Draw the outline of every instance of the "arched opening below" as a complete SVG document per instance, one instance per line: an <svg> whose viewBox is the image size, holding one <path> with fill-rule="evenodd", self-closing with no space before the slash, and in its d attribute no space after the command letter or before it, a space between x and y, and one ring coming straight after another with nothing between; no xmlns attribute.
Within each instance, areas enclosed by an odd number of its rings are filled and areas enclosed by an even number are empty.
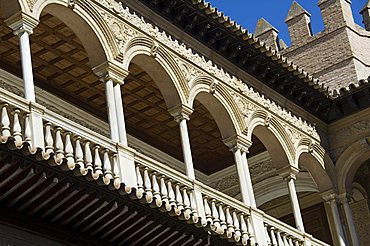
<svg viewBox="0 0 370 246"><path fill-rule="evenodd" d="M322 241L331 245L333 245L330 231L329 224L326 213L325 206L319 194L310 192L298 192L297 194L299 198L301 209L302 218L305 226L305 231L310 234ZM259 207L261 209L266 213L294 227L295 227L295 222L291 207L290 197L289 195L285 195L278 198L272 200Z"/></svg>
<svg viewBox="0 0 370 246"><path fill-rule="evenodd" d="M92 66L88 55L81 41L71 29L66 24L56 17L43 11L40 17L40 22L30 37L34 81L36 86L55 95L60 98L71 103L79 109L83 109L106 121L106 105L104 84L99 79L92 71ZM18 37L14 35L11 29L2 20L0 24L0 37L2 41L0 43L0 68L22 79L19 45ZM56 102L52 100L42 100L36 95L36 101L52 110L63 115L61 110L65 105L56 105ZM64 115L73 120L89 127L88 124L83 124L83 120L79 119L79 115L73 115L73 111L69 111L70 115ZM22 95L23 88L15 92ZM36 93L43 93L39 91Z"/></svg>
<svg viewBox="0 0 370 246"><path fill-rule="evenodd" d="M271 157L272 161L272 164L278 169L288 166L290 164L288 159L287 154L283 147L273 132L272 132L266 127L261 125L257 125L253 130L253 135L255 135L262 143ZM254 144L255 143L253 143L252 148Z"/></svg>

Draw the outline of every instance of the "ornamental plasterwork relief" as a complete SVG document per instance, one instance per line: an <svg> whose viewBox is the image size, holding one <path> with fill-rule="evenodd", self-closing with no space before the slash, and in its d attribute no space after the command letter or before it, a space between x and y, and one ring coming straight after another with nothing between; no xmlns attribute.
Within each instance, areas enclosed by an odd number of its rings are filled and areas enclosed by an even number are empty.
<svg viewBox="0 0 370 246"><path fill-rule="evenodd" d="M260 107L262 107L270 113L274 115L282 121L284 121L290 124L292 128L296 128L305 133L308 137L313 138L319 141L319 136L314 126L310 125L299 117L295 116L290 112L265 97L234 76L232 76L203 56L196 53L190 48L187 47L184 43L180 43L177 39L174 39L164 31L160 31L158 27L146 22L142 17L130 12L128 7L123 7L121 3L114 0L95 0L95 1L127 22L125 25L122 21L106 13L101 13L106 20L110 21L114 18L116 20L113 21L116 39L120 46L131 37L141 33L144 35L148 35L169 49L181 59L186 60L195 67L202 69L206 73L212 75L215 79L220 81L227 85L230 85L234 91L236 90L247 98L248 98ZM249 114L245 111L244 109L244 114ZM128 29L134 29L134 31Z"/></svg>
<svg viewBox="0 0 370 246"><path fill-rule="evenodd" d="M32 10L37 0L28 0L26 1L30 9Z"/></svg>
<svg viewBox="0 0 370 246"><path fill-rule="evenodd" d="M184 77L188 83L191 81L193 81L195 78L205 74L201 72L201 71L191 64L188 63L184 61L178 57L174 57L175 62L178 64L182 72Z"/></svg>

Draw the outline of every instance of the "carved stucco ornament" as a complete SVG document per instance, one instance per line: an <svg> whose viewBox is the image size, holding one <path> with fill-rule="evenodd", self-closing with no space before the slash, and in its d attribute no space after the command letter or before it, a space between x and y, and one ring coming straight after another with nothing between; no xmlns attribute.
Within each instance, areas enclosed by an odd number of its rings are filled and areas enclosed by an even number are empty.
<svg viewBox="0 0 370 246"><path fill-rule="evenodd" d="M262 107L274 116L291 125L292 128L298 129L310 137L320 142L320 138L315 127L273 102L254 90L241 80L231 75L204 57L195 52L184 44L173 38L164 31L160 31L158 27L146 22L143 18L134 13L130 13L129 7L123 7L122 4L112 0L94 0L121 18L113 17L112 13L107 13L107 11L100 11L103 17L111 27L120 48L122 48L125 42L135 36L148 36L152 38L162 46L172 51L173 56L188 61L183 64L189 63L195 66L206 74L212 75L215 79L229 86L231 90L238 92L254 103L237 103L242 106L241 110L245 116L249 116L250 114L248 109L255 106ZM190 67L186 66L187 70ZM187 72L191 74L192 72Z"/></svg>

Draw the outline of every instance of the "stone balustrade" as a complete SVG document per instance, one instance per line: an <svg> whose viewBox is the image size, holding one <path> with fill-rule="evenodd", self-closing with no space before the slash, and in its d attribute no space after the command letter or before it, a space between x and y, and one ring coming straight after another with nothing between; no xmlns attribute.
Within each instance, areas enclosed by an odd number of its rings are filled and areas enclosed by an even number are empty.
<svg viewBox="0 0 370 246"><path fill-rule="evenodd" d="M112 190L117 190L122 194L177 218L198 227L202 227L212 233L242 245L255 245L257 235L252 216L256 213L260 214L264 225L263 231L266 243L261 245L291 246L306 245L328 245L307 234L303 233L260 211L249 207L237 200L209 187L198 181L192 181L185 175L141 153L136 152L128 147L123 147L108 138L101 135L34 103L28 101L5 90L0 89L0 108L1 112L0 125L0 140L2 144L11 150L20 150L26 155L32 155L36 160L47 161L49 165L61 168L66 171L72 171L74 175L84 177L92 182L96 182L100 185L105 186ZM126 187L122 178L126 169L120 167L119 151L134 153L135 170L137 186L133 187ZM43 141L37 140L41 136Z"/></svg>

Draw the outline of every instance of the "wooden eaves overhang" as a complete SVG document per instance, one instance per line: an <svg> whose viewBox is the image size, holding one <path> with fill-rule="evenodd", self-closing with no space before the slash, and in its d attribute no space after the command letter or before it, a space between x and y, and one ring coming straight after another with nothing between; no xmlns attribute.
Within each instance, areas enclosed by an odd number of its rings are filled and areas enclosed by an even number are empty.
<svg viewBox="0 0 370 246"><path fill-rule="evenodd" d="M215 8L209 3L202 0L138 0L178 27L228 60L280 94L325 122L329 123L361 110L370 106L370 98L369 83L364 83L360 87L342 95L338 96L323 83L313 77L283 56L261 42L244 28Z"/></svg>

